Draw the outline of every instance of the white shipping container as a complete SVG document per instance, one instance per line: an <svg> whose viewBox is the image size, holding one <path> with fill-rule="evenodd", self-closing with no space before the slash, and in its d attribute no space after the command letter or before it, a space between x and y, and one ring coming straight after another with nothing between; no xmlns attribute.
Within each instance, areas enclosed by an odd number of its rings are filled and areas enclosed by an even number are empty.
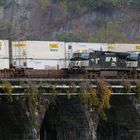
<svg viewBox="0 0 140 140"><path fill-rule="evenodd" d="M127 52L140 51L140 44L119 44L115 43L117 44L108 44L108 51L121 52Z"/></svg>
<svg viewBox="0 0 140 140"><path fill-rule="evenodd" d="M13 66L17 67L18 68L26 68L41 69L60 69L65 67L65 63L64 59L56 60L48 60L34 59L28 59L24 61L25 60L18 60L21 58L16 58L18 59L13 59Z"/></svg>
<svg viewBox="0 0 140 140"><path fill-rule="evenodd" d="M23 41L21 42L17 41L12 43L13 53L13 57L22 57L24 56L28 58L46 59L60 59L64 58L65 54L64 56L65 52L64 54L65 48L65 44L64 42L48 41Z"/></svg>
<svg viewBox="0 0 140 140"><path fill-rule="evenodd" d="M41 69L60 69L64 67L64 60L37 60L33 59L31 60L27 60L27 66L28 68Z"/></svg>
<svg viewBox="0 0 140 140"><path fill-rule="evenodd" d="M7 40L0 40L0 58L9 58L9 41Z"/></svg>
<svg viewBox="0 0 140 140"><path fill-rule="evenodd" d="M7 40L0 40L0 69L9 68L9 41Z"/></svg>
<svg viewBox="0 0 140 140"><path fill-rule="evenodd" d="M25 41L19 42L17 41L12 43L13 52L13 56L14 60L13 62L14 66L19 67L30 67L39 69L46 68L43 66L48 64L45 64L52 61L52 67L54 66L54 62L56 67L56 62L60 60L60 59L64 61L65 57L65 44L64 42L48 41ZM51 63L47 65L51 66Z"/></svg>
<svg viewBox="0 0 140 140"><path fill-rule="evenodd" d="M9 59L1 59L0 57L0 69L8 69L9 67Z"/></svg>

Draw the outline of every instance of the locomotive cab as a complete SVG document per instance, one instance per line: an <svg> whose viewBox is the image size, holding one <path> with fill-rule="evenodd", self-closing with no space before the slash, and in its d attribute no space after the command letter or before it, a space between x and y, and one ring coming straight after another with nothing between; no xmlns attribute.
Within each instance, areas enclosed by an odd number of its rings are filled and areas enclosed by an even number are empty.
<svg viewBox="0 0 140 140"><path fill-rule="evenodd" d="M88 67L89 65L89 53L87 52L76 52L78 53L74 53L72 58L70 59L69 68L72 69L84 69Z"/></svg>
<svg viewBox="0 0 140 140"><path fill-rule="evenodd" d="M134 67L132 68L140 67L140 52L133 52L129 54L127 58L127 67Z"/></svg>

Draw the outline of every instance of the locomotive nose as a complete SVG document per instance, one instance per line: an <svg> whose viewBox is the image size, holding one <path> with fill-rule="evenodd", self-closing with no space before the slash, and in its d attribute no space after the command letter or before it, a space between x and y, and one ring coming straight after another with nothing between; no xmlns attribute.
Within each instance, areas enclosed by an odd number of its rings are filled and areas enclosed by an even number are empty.
<svg viewBox="0 0 140 140"><path fill-rule="evenodd" d="M75 64L75 66L80 66L80 61L76 61Z"/></svg>

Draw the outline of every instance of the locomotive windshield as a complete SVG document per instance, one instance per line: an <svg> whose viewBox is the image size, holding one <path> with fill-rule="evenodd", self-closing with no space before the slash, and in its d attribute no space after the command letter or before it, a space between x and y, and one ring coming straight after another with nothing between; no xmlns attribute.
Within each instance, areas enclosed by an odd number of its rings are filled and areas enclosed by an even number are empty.
<svg viewBox="0 0 140 140"><path fill-rule="evenodd" d="M89 53L84 53L86 52L82 53L84 52L80 53L74 53L72 58L70 59L73 60L85 60L89 59Z"/></svg>
<svg viewBox="0 0 140 140"><path fill-rule="evenodd" d="M140 56L140 53L138 52L133 52L135 53L130 53L127 58L128 61L135 61L139 60Z"/></svg>
<svg viewBox="0 0 140 140"><path fill-rule="evenodd" d="M89 53L75 53L74 52L73 57L79 57L88 58L89 57Z"/></svg>

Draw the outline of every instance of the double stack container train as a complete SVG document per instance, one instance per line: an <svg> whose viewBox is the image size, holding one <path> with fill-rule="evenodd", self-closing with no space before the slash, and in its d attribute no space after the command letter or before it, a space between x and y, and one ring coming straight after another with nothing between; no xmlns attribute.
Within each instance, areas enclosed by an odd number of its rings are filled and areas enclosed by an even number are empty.
<svg viewBox="0 0 140 140"><path fill-rule="evenodd" d="M130 70L134 72L135 68L135 73L139 73L138 68L139 61L139 57L136 58L132 56L139 56L139 53L135 54L136 53L131 53L131 57L129 52L136 51L140 51L140 44L118 44L96 43L89 43L71 42L47 41L16 41L10 42L7 40L0 40L0 77L28 77L53 78L57 78L69 77L77 71L81 70L85 72L81 74L86 76L87 78L96 77L101 75L110 76L110 72L114 76L120 75L120 73L124 75L130 74ZM76 69L75 65L82 65ZM122 61L121 67L117 65ZM83 55L80 58L79 55ZM133 66L131 65L133 60ZM112 67L109 67L111 63ZM128 53L121 53L126 52Z"/></svg>

